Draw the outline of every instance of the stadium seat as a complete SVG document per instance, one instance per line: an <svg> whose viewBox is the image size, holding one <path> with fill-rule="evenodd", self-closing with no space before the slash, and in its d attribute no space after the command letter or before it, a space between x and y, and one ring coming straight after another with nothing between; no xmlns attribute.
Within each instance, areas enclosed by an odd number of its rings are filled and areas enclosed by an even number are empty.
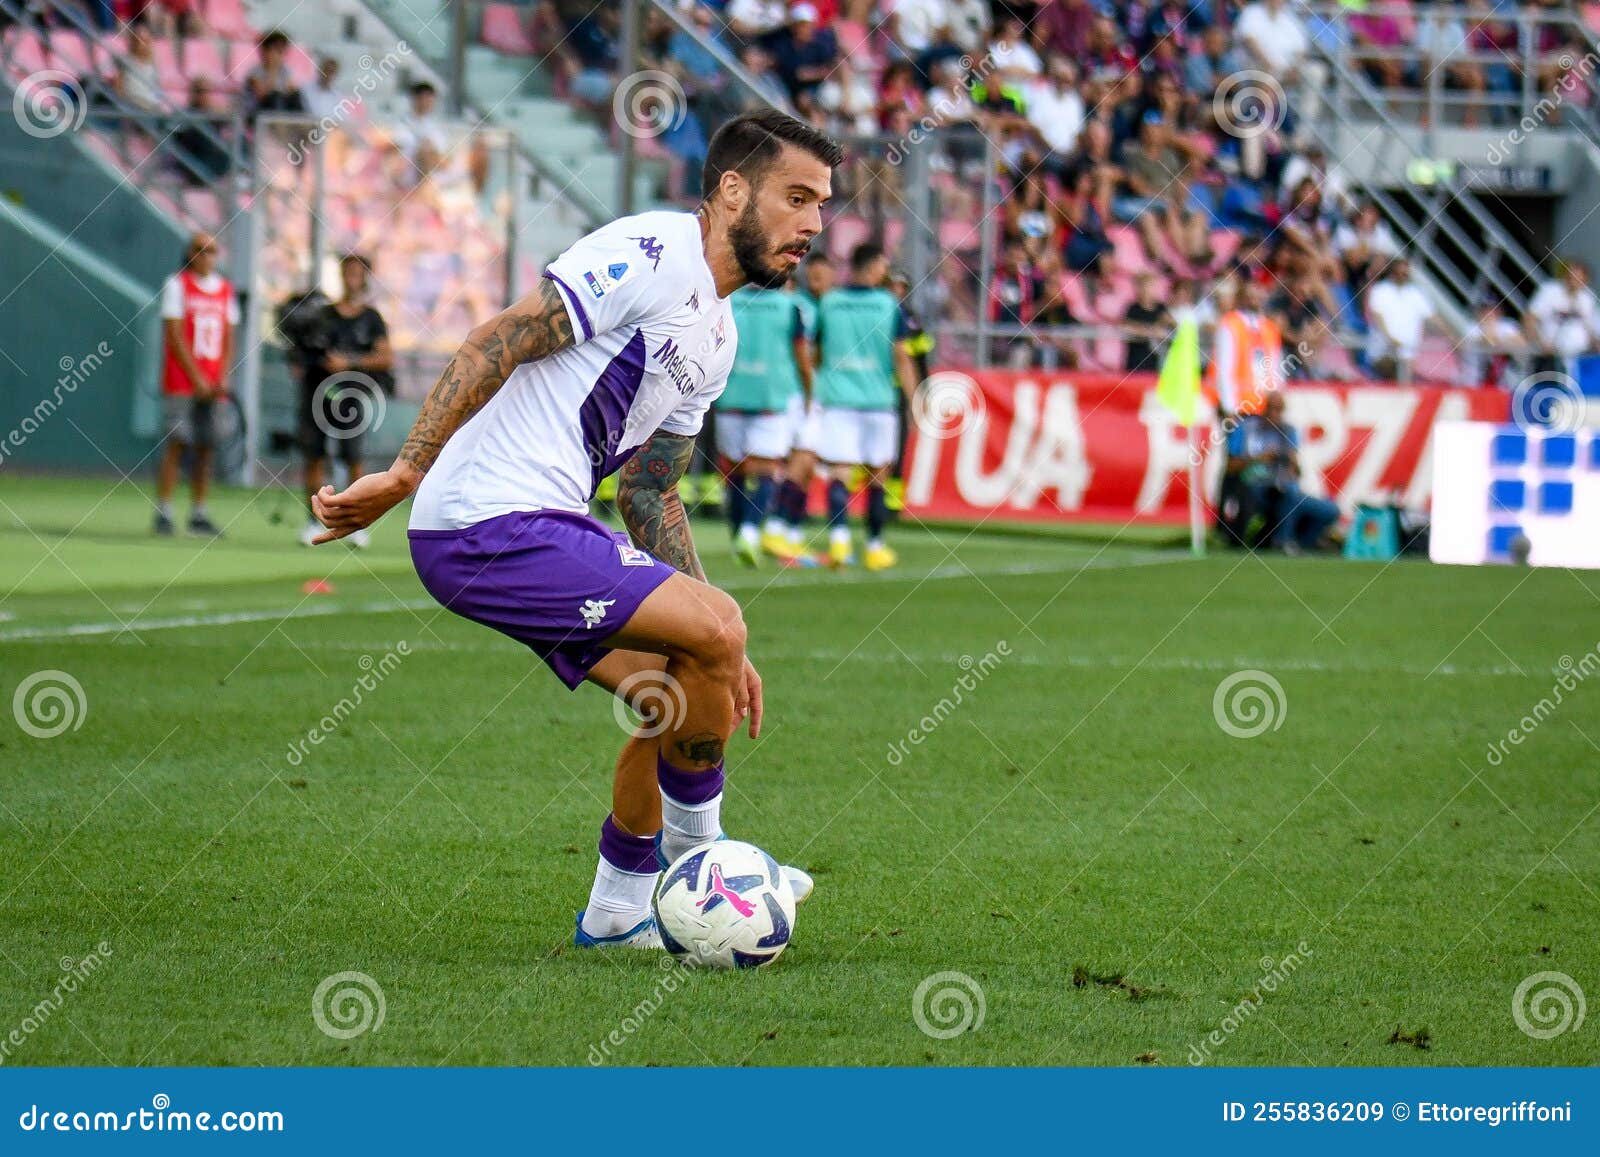
<svg viewBox="0 0 1600 1157"><path fill-rule="evenodd" d="M480 37L484 44L504 54L519 56L532 55L536 50L536 46L528 34L522 18L523 7L513 4L487 4L483 11Z"/></svg>
<svg viewBox="0 0 1600 1157"><path fill-rule="evenodd" d="M1114 247L1113 261L1118 271L1133 274L1145 271L1150 267L1142 242L1136 230L1130 226L1114 226L1107 230L1107 235Z"/></svg>
<svg viewBox="0 0 1600 1157"><path fill-rule="evenodd" d="M203 18L212 35L226 39L248 40L253 47L257 34L243 7L242 0L201 0Z"/></svg>
<svg viewBox="0 0 1600 1157"><path fill-rule="evenodd" d="M1600 3L1585 3L1581 6L1583 19L1586 25L1592 30L1600 33Z"/></svg>

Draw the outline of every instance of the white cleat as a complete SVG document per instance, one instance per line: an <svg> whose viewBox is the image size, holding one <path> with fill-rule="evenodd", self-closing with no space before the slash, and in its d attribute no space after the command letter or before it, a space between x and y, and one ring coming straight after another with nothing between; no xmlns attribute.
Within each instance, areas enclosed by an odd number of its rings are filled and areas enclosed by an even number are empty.
<svg viewBox="0 0 1600 1157"><path fill-rule="evenodd" d="M581 948L608 947L623 947L639 949L662 949L663 943L653 917L649 916L631 928L619 934L607 936L593 936L585 932L582 925L584 912L580 911L577 915L574 945Z"/></svg>
<svg viewBox="0 0 1600 1157"><path fill-rule="evenodd" d="M797 905L805 901L810 895L814 888L814 881L811 875L803 870L790 865L780 865L780 870L790 884Z"/></svg>
<svg viewBox="0 0 1600 1157"><path fill-rule="evenodd" d="M346 540L350 546L356 549L367 549L370 545L370 534L365 528L358 528L348 535Z"/></svg>
<svg viewBox="0 0 1600 1157"><path fill-rule="evenodd" d="M324 528L318 521L310 520L303 528L299 535L299 542L304 546L310 547L314 545L315 538L323 532Z"/></svg>

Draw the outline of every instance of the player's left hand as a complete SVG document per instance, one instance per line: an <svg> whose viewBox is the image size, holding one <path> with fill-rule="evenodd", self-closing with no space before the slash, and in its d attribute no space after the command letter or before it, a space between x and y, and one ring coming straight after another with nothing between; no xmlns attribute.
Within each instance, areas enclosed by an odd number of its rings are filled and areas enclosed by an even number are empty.
<svg viewBox="0 0 1600 1157"><path fill-rule="evenodd" d="M327 530L312 540L316 545L344 537L375 522L392 507L411 495L415 487L392 470L384 470L365 475L349 485L344 491L335 493L332 486L325 486L312 497L312 511Z"/></svg>
<svg viewBox="0 0 1600 1157"><path fill-rule="evenodd" d="M740 685L736 695L736 708L740 720L749 719L748 732L751 739L759 738L763 713L762 680L751 662L746 656Z"/></svg>

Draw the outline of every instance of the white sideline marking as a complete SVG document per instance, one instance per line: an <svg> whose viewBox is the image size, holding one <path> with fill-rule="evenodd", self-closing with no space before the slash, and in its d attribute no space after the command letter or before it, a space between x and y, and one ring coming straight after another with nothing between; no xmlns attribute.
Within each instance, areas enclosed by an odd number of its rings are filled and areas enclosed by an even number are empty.
<svg viewBox="0 0 1600 1157"><path fill-rule="evenodd" d="M346 605L321 603L285 608L170 616L122 623L111 621L58 624L0 629L0 642L59 639L292 620L348 614L379 614L442 609L432 598ZM772 574L743 575L717 585L726 590L823 590L830 586L863 583L919 582L969 578L989 578L1108 569L1119 569L1188 561L1190 556L1176 552L1155 552L1121 560L1101 561L1096 558L1065 565L1059 562L1020 563L981 569L958 564L938 567L926 572L891 573L846 572L816 583L774 582Z"/></svg>

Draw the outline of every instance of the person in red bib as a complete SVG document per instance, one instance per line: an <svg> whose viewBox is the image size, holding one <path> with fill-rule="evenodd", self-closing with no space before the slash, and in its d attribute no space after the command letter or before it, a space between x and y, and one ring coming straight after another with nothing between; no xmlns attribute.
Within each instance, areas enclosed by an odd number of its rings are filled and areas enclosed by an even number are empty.
<svg viewBox="0 0 1600 1157"><path fill-rule="evenodd" d="M205 506L214 444L228 432L221 427L233 420L234 410L226 404L228 367L231 361L239 310L233 286L216 271L216 243L210 235L196 232L190 239L184 266L164 284L161 302L164 348L162 385L165 445L158 470L155 533L162 535L174 534L171 501L185 450L192 449L191 486L192 508L187 529L194 534L220 536L220 529L210 520Z"/></svg>

